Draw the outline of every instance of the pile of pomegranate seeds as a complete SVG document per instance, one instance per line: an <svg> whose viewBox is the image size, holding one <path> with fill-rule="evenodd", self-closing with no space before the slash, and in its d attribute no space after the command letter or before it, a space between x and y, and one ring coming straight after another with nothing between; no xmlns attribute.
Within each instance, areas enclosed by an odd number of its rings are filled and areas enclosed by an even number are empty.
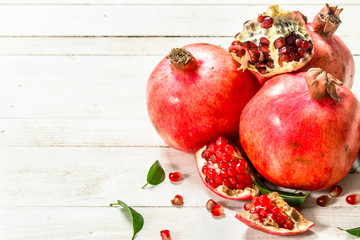
<svg viewBox="0 0 360 240"><path fill-rule="evenodd" d="M171 238L170 231L168 230L161 230L160 233L161 239L164 240L171 240Z"/></svg>
<svg viewBox="0 0 360 240"><path fill-rule="evenodd" d="M219 137L216 142L210 143L204 151L203 150L202 156L206 161L206 163L202 169L203 174L206 176L205 180L211 187L216 188L221 185L224 185L230 189L244 189L252 186L252 180L250 175L247 171L247 162L241 157L236 154L233 146L229 144L227 139L223 137Z"/></svg>
<svg viewBox="0 0 360 240"><path fill-rule="evenodd" d="M360 200L360 194L350 194L352 195L348 195L346 198L346 202L349 204L353 205L357 204Z"/></svg>
<svg viewBox="0 0 360 240"><path fill-rule="evenodd" d="M208 211L210 211L213 217L219 217L223 215L224 213L224 207L215 202L215 201L211 199L206 203L206 207Z"/></svg>
<svg viewBox="0 0 360 240"><path fill-rule="evenodd" d="M342 191L342 187L339 185L335 185L331 187L329 191L330 196L335 197L339 196L340 195Z"/></svg>
<svg viewBox="0 0 360 240"><path fill-rule="evenodd" d="M171 172L173 173L169 173L169 178L171 182L178 182L183 179L183 175L179 172Z"/></svg>
<svg viewBox="0 0 360 240"><path fill-rule="evenodd" d="M279 38L274 41L274 45L276 49L278 49L279 53L279 57L278 61L280 65L281 67L283 63L283 62L287 62L298 61L302 58L304 57L306 52L311 53L313 45L312 47L312 41L305 41L299 36L291 32L288 36Z"/></svg>
<svg viewBox="0 0 360 240"><path fill-rule="evenodd" d="M175 195L174 199L171 200L171 203L175 206L182 206L184 204L183 197L180 195Z"/></svg>
<svg viewBox="0 0 360 240"><path fill-rule="evenodd" d="M252 206L244 204L244 208L249 210L249 212L254 216L256 220L262 222L266 219L273 221L280 227L278 228L285 228L289 230L291 230L294 228L294 224L282 210L282 209L277 206L276 205L276 204L272 202L268 195L264 194L263 195L253 198L252 202Z"/></svg>
<svg viewBox="0 0 360 240"><path fill-rule="evenodd" d="M324 207L328 202L330 198L328 197L330 196L324 195L321 196L316 199L317 206L318 205L322 207Z"/></svg>

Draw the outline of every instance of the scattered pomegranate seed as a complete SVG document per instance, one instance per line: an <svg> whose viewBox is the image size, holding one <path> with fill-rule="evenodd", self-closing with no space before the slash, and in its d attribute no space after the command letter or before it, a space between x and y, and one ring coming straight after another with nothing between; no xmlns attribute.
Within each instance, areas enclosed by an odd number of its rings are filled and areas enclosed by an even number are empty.
<svg viewBox="0 0 360 240"><path fill-rule="evenodd" d="M182 206L184 204L183 197L180 195L175 195L174 199L171 200L171 203L175 206Z"/></svg>
<svg viewBox="0 0 360 240"><path fill-rule="evenodd" d="M329 196L325 195L321 195L323 196L318 197L316 200L317 205L321 206L322 207L323 207L327 204L329 200Z"/></svg>
<svg viewBox="0 0 360 240"><path fill-rule="evenodd" d="M247 211L252 208L253 204L250 202L248 202L244 204L244 209Z"/></svg>
<svg viewBox="0 0 360 240"><path fill-rule="evenodd" d="M171 240L171 238L170 231L168 230L162 230L161 232L160 230L160 235L162 240Z"/></svg>
<svg viewBox="0 0 360 240"><path fill-rule="evenodd" d="M223 206L222 206L218 204L216 204L216 206L215 204L211 210L212 215L215 217L219 217L223 215L224 211L224 210Z"/></svg>
<svg viewBox="0 0 360 240"><path fill-rule="evenodd" d="M211 199L207 201L206 206L207 210L211 212L211 213L214 217L218 217L222 215L223 215L224 211L224 210L223 206L220 205L213 200Z"/></svg>
<svg viewBox="0 0 360 240"><path fill-rule="evenodd" d="M274 21L273 18L269 17L265 17L262 23L261 22L261 27L266 29L271 27L272 26Z"/></svg>
<svg viewBox="0 0 360 240"><path fill-rule="evenodd" d="M360 194L350 194L352 195L348 195L346 198L346 202L349 204L353 205L357 204L360 200Z"/></svg>
<svg viewBox="0 0 360 240"><path fill-rule="evenodd" d="M183 175L179 172L171 172L173 173L169 173L169 178L171 182L177 182L183 179Z"/></svg>
<svg viewBox="0 0 360 240"><path fill-rule="evenodd" d="M211 211L211 210L215 204L218 204L213 200L211 199L207 201L206 206L207 210L210 211Z"/></svg>
<svg viewBox="0 0 360 240"><path fill-rule="evenodd" d="M330 196L335 197L339 196L340 195L342 191L342 187L339 185L335 185L331 187L329 191Z"/></svg>

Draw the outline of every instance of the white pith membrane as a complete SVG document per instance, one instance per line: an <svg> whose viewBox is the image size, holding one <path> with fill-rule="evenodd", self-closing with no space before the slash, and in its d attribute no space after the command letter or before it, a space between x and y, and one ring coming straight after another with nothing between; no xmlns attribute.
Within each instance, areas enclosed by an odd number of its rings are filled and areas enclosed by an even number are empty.
<svg viewBox="0 0 360 240"><path fill-rule="evenodd" d="M226 194L228 199L251 199L259 195L259 190L255 184L252 184L252 188L248 187L244 189L231 189L225 186L226 185L221 185L216 188L212 188L212 190L216 193L224 193ZM205 178L206 177L202 171L202 167L207 164L206 163L206 159L202 158L202 153L207 147L208 146L204 146L204 147L197 151L195 155L196 162L198 171L204 183L208 186L208 183L206 183ZM247 173L249 173L253 181L253 177L251 173L249 166L247 166ZM219 195L222 196L224 195Z"/></svg>
<svg viewBox="0 0 360 240"><path fill-rule="evenodd" d="M279 207L288 218L288 219L294 223L294 228L291 230L284 228L279 228L278 224L271 218L267 217L266 219L262 219L262 222L258 221L249 211L252 209L250 209L244 213L237 213L235 218L241 218L245 219L255 225L260 229L266 232L274 234L285 235L289 235L294 234L301 233L306 231L316 224L312 222L307 220L294 208L290 206L279 196L277 192L273 192L268 195L271 201L278 207ZM242 221L246 224L248 223Z"/></svg>
<svg viewBox="0 0 360 240"><path fill-rule="evenodd" d="M254 71L265 77L270 77L279 74L298 70L311 60L313 49L310 53L306 52L304 56L299 61L283 62L281 67L278 61L279 52L274 45L275 40L278 39L280 34L286 38L289 34L293 32L299 37L300 37L305 41L312 41L312 40L306 29L306 23L302 14L296 10L292 12L283 10L276 4L269 7L262 15L271 17L274 21L270 28L262 28L260 23L258 21L258 17L244 24L244 28L240 33L235 36L235 41L233 42L239 41L242 43L248 41L252 42L258 46L260 42L260 37L266 37L269 41L270 58L273 60L274 66L271 68L265 65L266 73L260 73L256 67L250 61L250 53L246 51L245 55L240 57L236 55L235 51L229 46L229 50L235 60L241 64L240 69L244 70L247 69ZM260 50L260 60L265 60L264 56Z"/></svg>

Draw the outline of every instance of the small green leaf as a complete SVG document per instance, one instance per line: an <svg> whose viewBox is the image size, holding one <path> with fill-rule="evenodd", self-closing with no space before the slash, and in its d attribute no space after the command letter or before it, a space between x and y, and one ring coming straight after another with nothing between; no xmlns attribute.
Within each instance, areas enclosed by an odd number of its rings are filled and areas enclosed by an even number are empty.
<svg viewBox="0 0 360 240"><path fill-rule="evenodd" d="M268 194L272 192L278 192L279 196L281 196L290 206L294 206L296 205L301 206L304 202L305 198L309 195L310 192L308 191L306 195L302 196L297 194L298 193L291 193L277 190L273 189L270 188L258 179L256 178L254 181L255 184L259 189L262 194Z"/></svg>
<svg viewBox="0 0 360 240"><path fill-rule="evenodd" d="M142 188L142 189L146 187L149 184L153 185L157 185L164 181L165 177L165 173L158 160L150 167L147 177L147 182Z"/></svg>
<svg viewBox="0 0 360 240"><path fill-rule="evenodd" d="M338 227L337 228L343 231L345 231L352 235L359 237L360 237L360 227L346 230Z"/></svg>
<svg viewBox="0 0 360 240"><path fill-rule="evenodd" d="M135 236L142 228L144 223L144 219L143 219L142 215L141 215L126 204L123 202L119 200L118 199L117 203L111 203L110 206L119 205L123 207L131 216L133 224L133 228L134 232L132 238L132 240L133 240Z"/></svg>

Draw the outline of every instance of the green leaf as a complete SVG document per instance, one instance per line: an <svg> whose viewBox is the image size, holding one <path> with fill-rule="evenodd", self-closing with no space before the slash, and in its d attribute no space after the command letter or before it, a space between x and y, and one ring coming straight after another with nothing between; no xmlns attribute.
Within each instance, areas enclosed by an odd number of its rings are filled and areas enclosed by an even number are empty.
<svg viewBox="0 0 360 240"><path fill-rule="evenodd" d="M123 202L119 200L118 199L117 203L111 203L110 206L119 205L123 207L131 216L133 224L133 228L134 232L132 238L132 240L133 240L135 236L142 228L144 223L144 219L143 219L142 215L141 215L136 211Z"/></svg>
<svg viewBox="0 0 360 240"><path fill-rule="evenodd" d="M345 231L352 235L359 237L360 237L360 227L346 230L338 227L337 228L343 231Z"/></svg>
<svg viewBox="0 0 360 240"><path fill-rule="evenodd" d="M281 196L290 206L294 206L296 205L301 206L304 202L305 198L309 195L310 192L308 191L306 195L302 196L297 194L298 193L293 193L277 190L269 188L269 187L262 182L257 178L255 178L254 182L255 184L259 189L262 194L268 194L272 192L278 192L279 196Z"/></svg>
<svg viewBox="0 0 360 240"><path fill-rule="evenodd" d="M165 177L165 173L158 160L150 167L147 177L147 182L142 188L142 189L146 187L149 184L153 185L157 185L164 181Z"/></svg>

